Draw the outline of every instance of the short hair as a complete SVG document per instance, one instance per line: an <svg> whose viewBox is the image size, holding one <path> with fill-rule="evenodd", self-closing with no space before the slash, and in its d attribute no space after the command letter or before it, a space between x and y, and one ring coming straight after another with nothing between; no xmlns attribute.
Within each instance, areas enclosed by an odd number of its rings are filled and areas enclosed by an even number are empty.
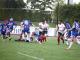
<svg viewBox="0 0 80 60"><path fill-rule="evenodd" d="M73 21L78 22L78 20L76 19Z"/></svg>

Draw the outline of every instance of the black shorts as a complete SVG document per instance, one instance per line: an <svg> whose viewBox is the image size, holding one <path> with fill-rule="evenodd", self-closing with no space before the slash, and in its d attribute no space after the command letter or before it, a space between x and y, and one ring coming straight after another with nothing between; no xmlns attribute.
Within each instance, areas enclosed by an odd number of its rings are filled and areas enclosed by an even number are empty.
<svg viewBox="0 0 80 60"><path fill-rule="evenodd" d="M6 35L6 32L4 31L1 32L2 35Z"/></svg>
<svg viewBox="0 0 80 60"><path fill-rule="evenodd" d="M45 30L42 32L45 34L47 34L47 31Z"/></svg>
<svg viewBox="0 0 80 60"><path fill-rule="evenodd" d="M43 28L43 33L46 34L47 34L47 28L45 28L44 30Z"/></svg>
<svg viewBox="0 0 80 60"><path fill-rule="evenodd" d="M60 32L57 33L61 36L64 36L64 34Z"/></svg>

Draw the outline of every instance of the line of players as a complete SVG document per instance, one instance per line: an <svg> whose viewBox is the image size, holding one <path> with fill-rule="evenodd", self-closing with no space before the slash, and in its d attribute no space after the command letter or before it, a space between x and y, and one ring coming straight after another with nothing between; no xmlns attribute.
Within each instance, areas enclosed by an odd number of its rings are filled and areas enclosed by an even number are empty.
<svg viewBox="0 0 80 60"><path fill-rule="evenodd" d="M30 26L34 25L28 20L25 20L21 22L22 33L21 33L19 41L21 41L32 42L33 38L35 37L36 42L40 43L40 44L45 41L46 41L47 34L48 26L49 26L47 22L46 21L42 22L39 23L39 27L37 27L34 29L36 30L31 33L30 30Z"/></svg>
<svg viewBox="0 0 80 60"><path fill-rule="evenodd" d="M66 20L65 24L61 22L58 24L58 40L57 38L58 42L58 46L60 44L60 40L61 38L64 44L64 38L66 42L66 43L68 46L67 50L68 49L70 49L73 43L73 41L76 41L79 45L80 43L80 25L78 21L79 20L75 20L72 27L71 26L69 22L67 21ZM21 23L22 32L20 36L20 40L19 38L20 42L22 40L29 42L31 42L33 40L33 36L35 36L35 40L40 43L44 42L45 40L46 42L47 32L49 26L46 21L44 22L39 23L39 28L35 28L35 31L31 33L33 34L30 34L30 26L32 26L32 22L31 24L30 20L23 20ZM2 36L3 34L3 39L8 38L6 37L10 37L10 34L14 28L14 27L16 24L13 20L13 18L10 18L6 23L0 24L0 29ZM8 39L11 40L11 38Z"/></svg>
<svg viewBox="0 0 80 60"><path fill-rule="evenodd" d="M75 42L80 45L80 22L79 24L78 20L74 20L74 22L72 26L70 25L69 21L65 21L65 23L61 22L59 22L57 32L58 30L58 37L57 42L58 40L58 45L60 45L60 38L64 44L64 40L65 41L68 47L67 49L70 49L73 43L74 42Z"/></svg>
<svg viewBox="0 0 80 60"><path fill-rule="evenodd" d="M40 22L39 24L39 28L35 28L35 31L31 33L30 32L30 27L33 25L30 20L23 20L21 23L21 29L22 31L20 36L19 41L23 41L22 40L27 42L31 42L33 39L34 36L35 38L35 40L40 43L41 43L45 41L46 41L47 31L48 29L48 25L46 21L44 22ZM5 21L7 22L0 24L0 32L3 37L3 39L9 38L9 40L11 40L11 36L10 38L11 33L16 26L15 27L16 23L12 20L14 19L12 18L9 19Z"/></svg>

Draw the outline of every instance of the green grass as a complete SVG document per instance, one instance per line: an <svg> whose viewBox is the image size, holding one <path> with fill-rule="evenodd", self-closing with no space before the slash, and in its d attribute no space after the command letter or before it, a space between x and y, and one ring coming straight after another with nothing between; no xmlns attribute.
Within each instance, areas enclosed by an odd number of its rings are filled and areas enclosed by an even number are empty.
<svg viewBox="0 0 80 60"><path fill-rule="evenodd" d="M31 56L41 58L45 60L80 60L80 46L76 45L78 44L73 44L72 48L69 50L64 49L67 47L66 45L61 43L59 47L57 44L56 38L48 38L47 42L42 43L44 44L39 44L34 42L30 43L24 42L17 42L13 41L15 40L15 36L10 42L8 39L4 39L0 38L0 60L40 60L38 59L34 59L36 58L28 57ZM19 52L23 54L26 54L24 55L19 54ZM28 56L24 56L26 55L30 55Z"/></svg>

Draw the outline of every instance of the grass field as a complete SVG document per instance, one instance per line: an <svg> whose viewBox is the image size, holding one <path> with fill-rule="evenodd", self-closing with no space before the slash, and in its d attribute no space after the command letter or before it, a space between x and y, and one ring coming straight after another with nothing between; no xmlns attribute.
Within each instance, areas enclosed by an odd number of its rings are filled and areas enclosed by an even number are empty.
<svg viewBox="0 0 80 60"><path fill-rule="evenodd" d="M51 38L48 38L47 42L42 43L44 44L40 44L33 42L34 43L21 42L17 42L13 41L15 40L15 36L10 42L8 39L4 39L4 41L1 37L0 40L0 60L80 60L80 46L79 46L76 44L74 44L70 50L67 50L64 48L68 47L66 45L61 43L61 44L59 47L57 44L56 38L52 37L54 38L49 37Z"/></svg>

